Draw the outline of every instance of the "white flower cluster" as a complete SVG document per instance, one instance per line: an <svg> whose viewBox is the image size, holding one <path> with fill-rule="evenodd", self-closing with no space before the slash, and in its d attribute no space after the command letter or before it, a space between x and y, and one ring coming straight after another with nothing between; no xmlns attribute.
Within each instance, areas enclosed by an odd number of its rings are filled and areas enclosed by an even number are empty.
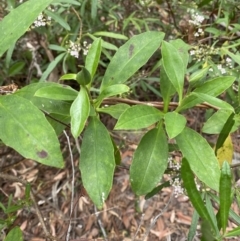
<svg viewBox="0 0 240 241"><path fill-rule="evenodd" d="M173 169L174 170L179 170L181 166L180 164L181 163L175 160L171 157L169 157L168 160L168 164L169 168Z"/></svg>
<svg viewBox="0 0 240 241"><path fill-rule="evenodd" d="M70 55L76 58L80 57L79 56L80 49L81 50L83 51L83 55L87 55L88 52L90 47L91 47L91 44L88 44L86 40L85 42L84 40L82 48L79 42L75 42L75 43L71 41L69 41L68 51Z"/></svg>
<svg viewBox="0 0 240 241"><path fill-rule="evenodd" d="M179 178L173 178L175 179L171 179L170 182L171 185L174 189L174 193L176 199L179 195L184 194L184 189L181 185L181 182Z"/></svg>
<svg viewBox="0 0 240 241"><path fill-rule="evenodd" d="M68 51L69 54L74 57L77 58L79 57L79 53L81 49L81 47L79 43L75 42L75 43L70 40L69 42Z"/></svg>
<svg viewBox="0 0 240 241"><path fill-rule="evenodd" d="M47 16L47 18L42 14L44 13L40 13L36 20L34 21L33 26L34 28L38 27L45 26L51 22L51 17Z"/></svg>
<svg viewBox="0 0 240 241"><path fill-rule="evenodd" d="M36 20L33 23L31 27L31 29L32 29L43 26L50 25L52 18L43 13L40 13ZM48 10L53 12L56 10L50 6L49 5Z"/></svg>
<svg viewBox="0 0 240 241"><path fill-rule="evenodd" d="M188 23L194 24L192 25L200 26L204 20L205 18L205 17L197 12L193 9L189 9L187 10L190 14L192 19L188 21L190 22Z"/></svg>
<svg viewBox="0 0 240 241"><path fill-rule="evenodd" d="M91 46L91 44L88 44L87 41L84 41L83 44L83 54L86 55L87 55L88 52Z"/></svg>

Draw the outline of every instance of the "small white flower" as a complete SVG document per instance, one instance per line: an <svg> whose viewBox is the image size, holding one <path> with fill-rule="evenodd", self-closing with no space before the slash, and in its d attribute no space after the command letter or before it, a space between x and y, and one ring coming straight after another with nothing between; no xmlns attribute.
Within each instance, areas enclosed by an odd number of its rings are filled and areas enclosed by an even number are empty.
<svg viewBox="0 0 240 241"><path fill-rule="evenodd" d="M190 55L195 55L195 50L191 50L190 53Z"/></svg>

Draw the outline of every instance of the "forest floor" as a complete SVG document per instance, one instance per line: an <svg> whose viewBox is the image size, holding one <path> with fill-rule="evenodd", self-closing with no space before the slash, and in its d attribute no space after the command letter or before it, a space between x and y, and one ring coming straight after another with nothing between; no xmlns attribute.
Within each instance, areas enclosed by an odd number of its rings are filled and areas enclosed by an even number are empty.
<svg viewBox="0 0 240 241"><path fill-rule="evenodd" d="M73 175L69 152L67 142L65 136L61 136L61 145L66 164L64 169L51 168L21 157L14 151L7 147L0 148L0 165L1 171L7 174L30 182L32 187L38 208L43 216L46 227L53 236L57 237L56 240L65 240L68 228L71 220L72 229L70 236L70 241L97 240L113 240L120 241L145 240L182 241L186 240L193 213L193 208L185 195L175 196L172 186L165 188L156 195L146 201L144 197L138 197L134 195L131 189L129 179L129 168L133 154L144 131L140 132L112 132L114 137L121 147L121 155L122 163L115 171L113 187L107 200L102 210L96 210L93 204L88 197L80 182L80 174L78 170L79 156L73 139L72 146L74 161L75 174L74 187L75 185L73 202L74 208L70 216L71 197L72 193L71 184ZM25 241L46 241L45 233L38 216L36 208L32 205L18 211L16 219L12 227L16 225L20 226L23 231ZM7 180L1 178L0 187L0 202L6 205L9 195L12 194L15 200L24 200L25 187L20 182ZM201 124L201 119L204 118L202 111L194 110L194 113L187 113L188 125L199 131ZM196 241L200 240L199 234L196 234L194 240ZM0 219L6 218L6 215L0 213ZM229 228L234 227L234 224L229 223ZM165 175L163 179L168 180L169 176ZM113 124L110 121L109 126L110 130ZM237 207L234 206L236 212L238 213Z"/></svg>

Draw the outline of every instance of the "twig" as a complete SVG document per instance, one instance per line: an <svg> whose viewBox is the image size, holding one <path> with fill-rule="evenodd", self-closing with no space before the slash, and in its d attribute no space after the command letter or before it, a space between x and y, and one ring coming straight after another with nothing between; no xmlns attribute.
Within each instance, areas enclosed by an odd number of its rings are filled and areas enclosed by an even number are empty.
<svg viewBox="0 0 240 241"><path fill-rule="evenodd" d="M81 18L76 10L72 7L71 8L76 15L79 20L80 25L79 36L79 41L81 39L82 35L82 22Z"/></svg>
<svg viewBox="0 0 240 241"><path fill-rule="evenodd" d="M30 195L33 202L34 206L36 210L36 213L41 224L46 237L52 239L50 240L55 240L55 237L52 236L48 230L46 226L42 215L39 209L36 201L35 198L34 194L32 190L30 190ZM28 183L27 181L23 180L18 177L2 173L0 173L0 178L6 179L15 182L19 182L26 186Z"/></svg>
<svg viewBox="0 0 240 241"><path fill-rule="evenodd" d="M145 105L152 106L158 109L163 109L164 105L164 103L163 102L153 101L152 102L148 101L141 101L128 99L118 98L114 97L116 98L107 98L103 100L102 105L112 105L120 103L125 103L131 105L135 105L140 104ZM196 108L200 108L205 109L212 108L216 110L219 110L219 108L211 105L205 102L201 104L195 106ZM169 105L170 108L176 108L179 106L178 103L174 102L170 102Z"/></svg>
<svg viewBox="0 0 240 241"><path fill-rule="evenodd" d="M66 238L66 241L69 241L70 237L71 227L72 229L71 223L71 219L73 211L74 203L74 188L75 174L75 170L74 165L73 156L71 148L71 146L70 142L69 137L66 132L65 130L63 131L65 136L66 136L67 141L70 154L71 163L72 169L72 179L71 186L72 192L71 196L70 209L70 217L68 227Z"/></svg>
<svg viewBox="0 0 240 241"><path fill-rule="evenodd" d="M144 239L143 237L143 241L146 239L150 232L150 231L153 227L157 221L160 216L166 211L172 200L173 194L174 194L173 191L167 203L160 213L154 218L145 234Z"/></svg>
<svg viewBox="0 0 240 241"><path fill-rule="evenodd" d="M95 216L97 217L97 221L103 235L105 241L107 241L107 237L106 232L104 228L100 219L99 218L99 212L97 210L96 206L94 206Z"/></svg>
<svg viewBox="0 0 240 241"><path fill-rule="evenodd" d="M135 241L135 237L136 238L141 226L143 222L143 219L145 214L143 213L141 217L141 219L135 234L133 238L133 241Z"/></svg>

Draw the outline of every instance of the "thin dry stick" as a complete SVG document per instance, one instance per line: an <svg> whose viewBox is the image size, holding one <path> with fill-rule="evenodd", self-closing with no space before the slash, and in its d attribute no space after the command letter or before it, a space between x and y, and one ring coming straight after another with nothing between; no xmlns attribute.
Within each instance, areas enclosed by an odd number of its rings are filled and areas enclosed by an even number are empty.
<svg viewBox="0 0 240 241"><path fill-rule="evenodd" d="M148 236L150 232L150 231L153 227L157 221L160 216L166 211L172 200L173 195L173 191L167 203L161 212L154 218L145 234L144 239L143 237L143 241L146 240L146 239Z"/></svg>
<svg viewBox="0 0 240 241"><path fill-rule="evenodd" d="M138 233L143 222L143 219L145 214L143 213L141 217L141 219L136 232L133 238L133 241L134 241L137 236Z"/></svg>
<svg viewBox="0 0 240 241"><path fill-rule="evenodd" d="M70 218L69 222L68 227L66 238L66 241L69 241L70 237L71 227L72 229L71 223L71 219L73 211L74 203L74 188L75 174L75 170L74 165L73 156L71 148L71 146L70 142L69 137L66 132L65 129L63 132L66 137L68 145L70 156L72 168L72 177L71 186L72 190L70 206Z"/></svg>
<svg viewBox="0 0 240 241"><path fill-rule="evenodd" d="M46 226L42 215L39 209L36 201L35 198L34 194L32 190L30 190L30 195L36 210L36 213L41 224L46 237L52 239L50 240L55 240L55 238L51 236L51 235ZM17 177L10 175L2 173L0 173L0 178L6 179L11 181L23 183L21 184L26 185L29 183L27 181L23 180L18 177Z"/></svg>
<svg viewBox="0 0 240 241"><path fill-rule="evenodd" d="M95 214L96 218L97 216L97 221L103 235L105 241L107 241L107 237L106 232L104 228L100 219L99 218L99 212L97 210L96 206L94 206Z"/></svg>

